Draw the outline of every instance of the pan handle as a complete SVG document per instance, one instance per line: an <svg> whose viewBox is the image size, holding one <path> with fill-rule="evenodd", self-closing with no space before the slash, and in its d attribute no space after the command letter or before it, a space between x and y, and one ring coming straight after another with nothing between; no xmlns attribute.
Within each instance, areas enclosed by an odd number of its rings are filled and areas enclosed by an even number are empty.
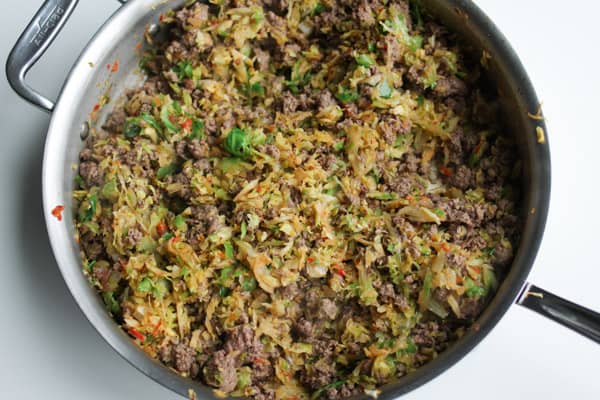
<svg viewBox="0 0 600 400"><path fill-rule="evenodd" d="M528 283L524 288L518 298L517 304L521 305L561 324L600 344L600 314L596 312L571 302L546 291L532 284Z"/></svg>
<svg viewBox="0 0 600 400"><path fill-rule="evenodd" d="M68 19L79 0L46 0L36 14L25 30L20 36L7 59L6 72L9 84L22 98L48 112L52 112L55 103L25 84L25 77L30 68L34 65L49 47Z"/></svg>

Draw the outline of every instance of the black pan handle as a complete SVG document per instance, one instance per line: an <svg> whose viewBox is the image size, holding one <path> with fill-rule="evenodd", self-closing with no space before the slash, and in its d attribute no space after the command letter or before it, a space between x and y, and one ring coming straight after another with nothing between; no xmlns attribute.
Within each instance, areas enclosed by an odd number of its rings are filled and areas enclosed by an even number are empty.
<svg viewBox="0 0 600 400"><path fill-rule="evenodd" d="M30 68L34 65L49 47L68 19L79 0L46 0L19 38L7 59L6 72L9 84L22 98L48 112L52 111L54 107L54 102L37 92L25 83L25 77Z"/></svg>
<svg viewBox="0 0 600 400"><path fill-rule="evenodd" d="M528 283L524 288L517 301L517 304L521 305L561 324L600 344L600 313L591 310L571 302L546 291L532 284Z"/></svg>

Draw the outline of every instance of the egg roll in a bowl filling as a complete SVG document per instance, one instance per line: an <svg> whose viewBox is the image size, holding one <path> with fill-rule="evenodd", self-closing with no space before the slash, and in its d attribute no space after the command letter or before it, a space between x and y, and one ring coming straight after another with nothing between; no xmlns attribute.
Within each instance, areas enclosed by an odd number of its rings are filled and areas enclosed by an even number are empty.
<svg viewBox="0 0 600 400"><path fill-rule="evenodd" d="M491 298L510 265L520 232L520 163L511 134L502 128L497 91L485 76L486 56L470 53L458 37L430 18L417 4L399 0L221 0L208 3L194 1L160 16L160 36L146 35L140 66L145 75L143 85L129 89L98 129L93 128L82 149L74 198L78 205L76 221L84 271L117 322L146 353L179 373L214 388L216 395L269 399L339 399L362 393L377 395L379 387L412 372L439 355L468 330Z"/></svg>

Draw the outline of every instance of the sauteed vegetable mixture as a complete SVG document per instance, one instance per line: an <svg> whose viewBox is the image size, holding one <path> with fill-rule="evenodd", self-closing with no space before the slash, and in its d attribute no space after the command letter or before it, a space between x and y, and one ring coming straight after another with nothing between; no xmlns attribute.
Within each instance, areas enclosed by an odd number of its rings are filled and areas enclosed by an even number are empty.
<svg viewBox="0 0 600 400"><path fill-rule="evenodd" d="M178 372L213 387L218 395L246 396L258 399L337 399L360 393L377 394L377 388L422 366L463 335L491 297L513 255L519 229L517 202L520 168L515 149L498 123L498 104L481 77L479 60L468 57L455 37L425 15L417 4L398 0L220 0L209 4L193 1L160 17L165 38L151 37L140 66L148 76L143 86L130 91L107 119L102 129L93 130L80 154L76 220L84 268L115 319L147 353Z"/></svg>

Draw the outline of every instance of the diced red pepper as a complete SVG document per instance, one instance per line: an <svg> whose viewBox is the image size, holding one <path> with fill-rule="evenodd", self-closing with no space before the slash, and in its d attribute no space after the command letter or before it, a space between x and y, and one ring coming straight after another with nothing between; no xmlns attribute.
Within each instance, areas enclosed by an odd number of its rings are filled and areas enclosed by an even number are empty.
<svg viewBox="0 0 600 400"><path fill-rule="evenodd" d="M153 336L156 336L157 335L159 331L161 326L162 320L159 320L159 321L155 327L152 333Z"/></svg>
<svg viewBox="0 0 600 400"><path fill-rule="evenodd" d="M160 14L159 19L160 22L163 22L164 18L164 15L162 14Z"/></svg>
<svg viewBox="0 0 600 400"><path fill-rule="evenodd" d="M448 244L445 242L444 242L441 244L441 248L446 252L450 252L450 248Z"/></svg>
<svg viewBox="0 0 600 400"><path fill-rule="evenodd" d="M337 269L337 274L343 278L347 277L346 276L346 273L344 269L342 268Z"/></svg>
<svg viewBox="0 0 600 400"><path fill-rule="evenodd" d="M112 73L113 71L113 73L118 71L119 67L119 61L117 60L115 60L112 66L111 71Z"/></svg>
<svg viewBox="0 0 600 400"><path fill-rule="evenodd" d="M445 166L443 166L439 168L439 171L444 175L448 177L451 177L453 175L453 171L447 167Z"/></svg>
<svg viewBox="0 0 600 400"><path fill-rule="evenodd" d="M141 341L143 341L145 340L145 336L139 332L134 328L133 327L129 329L129 332L132 336Z"/></svg>
<svg viewBox="0 0 600 400"><path fill-rule="evenodd" d="M100 109L100 105L97 103L96 103L93 108L93 112L95 112L99 110Z"/></svg>
<svg viewBox="0 0 600 400"><path fill-rule="evenodd" d="M163 221L162 221L158 223L156 227L157 233L161 236L163 235L167 232L168 228L165 222Z"/></svg>
<svg viewBox="0 0 600 400"><path fill-rule="evenodd" d="M191 131L193 123L192 119L188 118L186 120L185 119L181 125L182 127L185 131Z"/></svg>
<svg viewBox="0 0 600 400"><path fill-rule="evenodd" d="M307 260L308 263L312 263L316 260L312 257L308 257Z"/></svg>
<svg viewBox="0 0 600 400"><path fill-rule="evenodd" d="M62 221L62 213L65 207L61 205L57 205L56 208L55 206L51 212L51 213L58 221Z"/></svg>
<svg viewBox="0 0 600 400"><path fill-rule="evenodd" d="M253 359L253 363L258 364L265 364L269 362L265 359L260 357L256 357Z"/></svg>

